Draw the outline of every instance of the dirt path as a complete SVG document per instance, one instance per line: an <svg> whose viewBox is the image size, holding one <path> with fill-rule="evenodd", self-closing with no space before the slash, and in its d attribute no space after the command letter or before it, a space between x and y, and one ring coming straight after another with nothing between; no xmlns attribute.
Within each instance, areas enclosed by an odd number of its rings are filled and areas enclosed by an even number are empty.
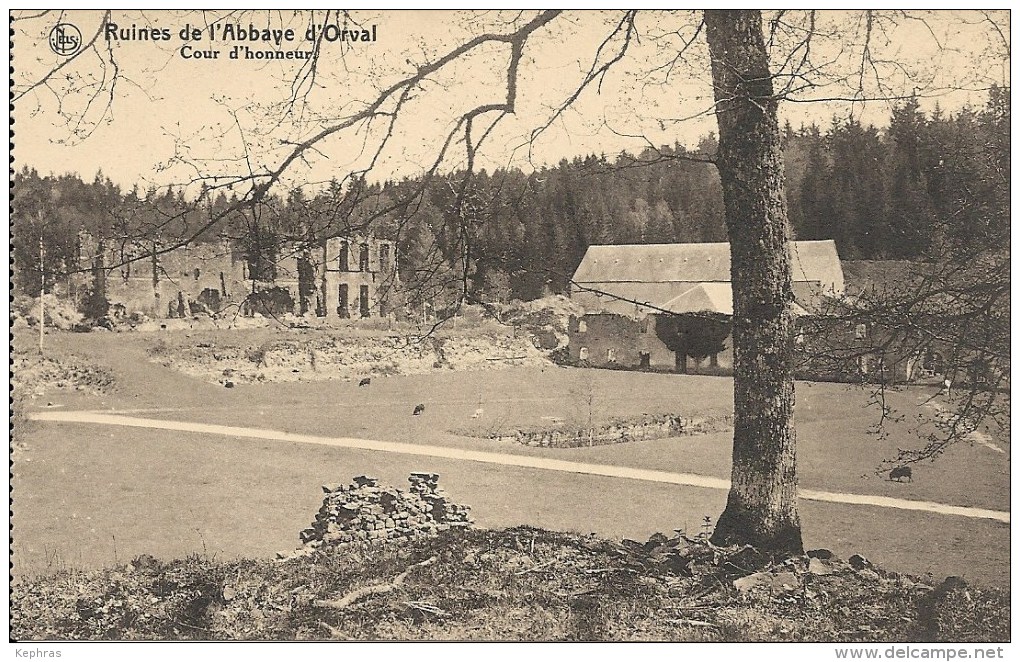
<svg viewBox="0 0 1020 662"><path fill-rule="evenodd" d="M40 421L82 423L191 432L254 439L315 444L337 447L461 460L579 474L613 477L723 490L729 490L729 481L717 477L560 460L542 457L500 453L431 445L391 442L343 437L328 437L289 433L277 430L142 418L85 411L48 411L31 414L31 419ZM800 490L801 499L856 505L864 505L1009 522L1010 512L880 496L810 490Z"/></svg>

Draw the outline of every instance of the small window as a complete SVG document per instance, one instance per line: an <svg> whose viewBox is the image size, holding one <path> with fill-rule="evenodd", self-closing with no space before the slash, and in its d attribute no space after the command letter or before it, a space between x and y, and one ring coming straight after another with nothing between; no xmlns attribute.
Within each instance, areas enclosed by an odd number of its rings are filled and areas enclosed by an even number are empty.
<svg viewBox="0 0 1020 662"><path fill-rule="evenodd" d="M339 245L339 254L338 258L339 262L339 271L350 271L349 256L349 246L347 241L341 241Z"/></svg>
<svg viewBox="0 0 1020 662"><path fill-rule="evenodd" d="M380 248L380 261L379 266L380 272L385 273L389 272L390 256L390 246L387 244L382 244Z"/></svg>
<svg viewBox="0 0 1020 662"><path fill-rule="evenodd" d="M365 272L369 271L369 247L367 243L360 244L359 259L359 271Z"/></svg>
<svg viewBox="0 0 1020 662"><path fill-rule="evenodd" d="M193 273L194 277L195 280L199 280L200 276L200 270L197 268L195 268Z"/></svg>
<svg viewBox="0 0 1020 662"><path fill-rule="evenodd" d="M861 340L867 338L867 325L864 323L858 323L855 328L855 339Z"/></svg>
<svg viewBox="0 0 1020 662"><path fill-rule="evenodd" d="M584 361L588 360L589 356L589 351L587 347L581 347L579 351L579 359Z"/></svg>
<svg viewBox="0 0 1020 662"><path fill-rule="evenodd" d="M577 330L578 333L586 333L587 331L587 326L585 321L581 319L578 323Z"/></svg>

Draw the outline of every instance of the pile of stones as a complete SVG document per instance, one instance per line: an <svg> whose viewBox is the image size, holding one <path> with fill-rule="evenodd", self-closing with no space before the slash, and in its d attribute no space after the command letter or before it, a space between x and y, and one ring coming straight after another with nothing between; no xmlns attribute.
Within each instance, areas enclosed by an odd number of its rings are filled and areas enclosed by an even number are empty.
<svg viewBox="0 0 1020 662"><path fill-rule="evenodd" d="M410 489L406 491L388 486L381 486L377 478L366 476L355 477L352 485L332 487L323 486L325 497L312 525L300 532L300 538L306 549L366 542L404 540L432 535L453 528L469 528L474 522L469 513L469 507L453 503L438 486L439 474L416 472L409 476Z"/></svg>
<svg viewBox="0 0 1020 662"><path fill-rule="evenodd" d="M623 420L592 428L516 430L488 434L487 438L501 442L513 442L529 446L564 448L571 448L621 443L675 437L690 433L693 428L694 422L683 417L671 415L656 415L630 420Z"/></svg>

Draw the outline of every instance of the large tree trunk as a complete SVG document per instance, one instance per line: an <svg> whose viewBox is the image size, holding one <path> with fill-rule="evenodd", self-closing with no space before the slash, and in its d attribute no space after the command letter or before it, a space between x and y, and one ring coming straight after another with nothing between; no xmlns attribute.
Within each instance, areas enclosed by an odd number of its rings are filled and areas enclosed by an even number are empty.
<svg viewBox="0 0 1020 662"><path fill-rule="evenodd" d="M718 164L724 196L725 216L731 247L731 272L733 292L734 402L734 436L731 486L726 507L717 524L712 540L717 544L748 543L769 551L802 553L803 547L796 505L797 482L795 456L793 365L790 303L792 299L790 246L777 109L762 30L760 11L706 11L706 33L711 56L719 134Z"/></svg>

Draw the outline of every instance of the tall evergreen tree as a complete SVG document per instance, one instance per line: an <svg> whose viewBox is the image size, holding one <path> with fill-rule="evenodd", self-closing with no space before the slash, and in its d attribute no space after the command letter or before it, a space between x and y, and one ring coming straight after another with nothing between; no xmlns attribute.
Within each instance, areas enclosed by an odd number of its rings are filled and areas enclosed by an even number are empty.
<svg viewBox="0 0 1020 662"><path fill-rule="evenodd" d="M885 169L887 182L885 189L885 223L886 233L881 242L880 255L891 258L907 258L916 257L924 253L930 244L934 227L934 215L922 164L922 142L925 136L925 119L919 108L918 100L913 98L893 109L888 134L888 151Z"/></svg>

